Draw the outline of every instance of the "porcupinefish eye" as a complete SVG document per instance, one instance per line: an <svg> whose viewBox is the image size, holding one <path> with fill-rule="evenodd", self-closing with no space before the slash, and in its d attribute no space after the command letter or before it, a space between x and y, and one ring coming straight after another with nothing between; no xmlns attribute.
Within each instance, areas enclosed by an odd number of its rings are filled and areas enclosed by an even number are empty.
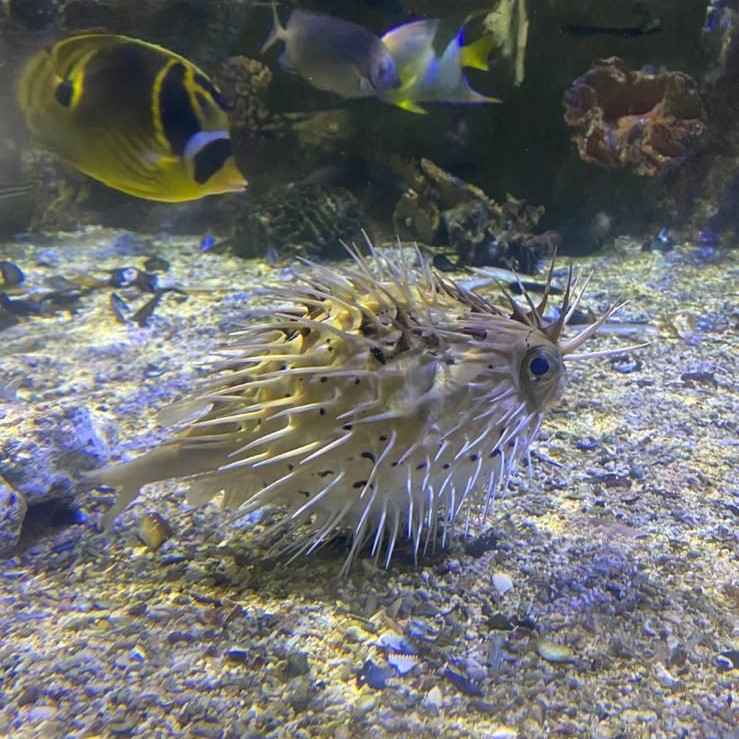
<svg viewBox="0 0 739 739"><path fill-rule="evenodd" d="M544 407L557 397L563 385L565 371L561 356L555 348L546 346L539 346L529 349L525 354L520 366L520 375L521 389L531 404L537 407Z"/></svg>
<svg viewBox="0 0 739 739"><path fill-rule="evenodd" d="M529 362L529 369L532 375L539 378L549 372L550 364L546 358L541 356L536 356Z"/></svg>
<svg viewBox="0 0 739 739"><path fill-rule="evenodd" d="M539 346L531 349L526 353L523 364L527 381L533 384L551 381L558 374L557 370L561 367L561 359L554 351L546 347Z"/></svg>

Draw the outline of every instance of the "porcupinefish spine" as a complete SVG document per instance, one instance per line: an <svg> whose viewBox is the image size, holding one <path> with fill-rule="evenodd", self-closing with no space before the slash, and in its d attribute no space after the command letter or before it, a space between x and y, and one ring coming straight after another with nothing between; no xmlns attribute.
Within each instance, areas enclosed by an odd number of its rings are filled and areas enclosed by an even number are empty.
<svg viewBox="0 0 739 739"><path fill-rule="evenodd" d="M202 500L224 491L223 505L236 509L232 521L268 504L288 507L289 513L274 524L269 536L279 531L285 550L295 556L315 550L341 529L352 531L353 539L344 569L367 542L373 556L388 566L398 539L408 538L416 556L436 542L440 524L442 546L457 519L486 516L498 492L506 487L521 458L526 458L548 408L558 400L566 382L563 356L579 347L610 314L567 343L559 337L567 315L579 299L568 285L560 320L547 324L542 317L549 292L538 306L501 308L437 276L423 261L417 270L401 260L397 263L371 249L374 265L353 251L354 266L336 269L312 264L302 286L283 288L273 296L287 307L269 312L269 320L242 331L230 349L232 356L210 389L198 399L208 411L168 445L169 469L161 469L162 450L151 451L151 474L146 475L146 456L137 461L136 484L178 475L177 457L187 460L193 495Z"/></svg>

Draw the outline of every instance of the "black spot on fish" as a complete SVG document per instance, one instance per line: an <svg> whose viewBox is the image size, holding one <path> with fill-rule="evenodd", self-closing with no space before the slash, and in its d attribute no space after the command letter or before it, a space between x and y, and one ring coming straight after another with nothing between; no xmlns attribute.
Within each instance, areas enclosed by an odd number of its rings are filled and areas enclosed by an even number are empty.
<svg viewBox="0 0 739 739"><path fill-rule="evenodd" d="M58 103L64 107L68 107L71 105L74 89L72 81L68 79L65 79L58 84L55 90L55 97Z"/></svg>
<svg viewBox="0 0 739 739"><path fill-rule="evenodd" d="M367 484L367 480L358 480L353 483L352 487L356 489L358 489L362 488Z"/></svg>
<svg viewBox="0 0 739 739"><path fill-rule="evenodd" d="M384 365L387 361L385 356L383 352L377 347L372 347L371 352L375 359Z"/></svg>
<svg viewBox="0 0 739 739"><path fill-rule="evenodd" d="M371 460L373 462L375 462L375 456L369 451L366 451L362 452L361 457Z"/></svg>
<svg viewBox="0 0 739 739"><path fill-rule="evenodd" d="M184 84L186 69L182 63L177 62L172 65L166 73L162 81L159 93L160 118L164 133L174 153L181 156L190 138L201 130L199 122L192 109L191 101ZM201 184L208 179L209 175L204 180L197 180Z"/></svg>
<svg viewBox="0 0 739 739"><path fill-rule="evenodd" d="M204 184L216 173L223 167L226 161L232 154L231 141L227 138L220 138L212 141L205 145L194 157L194 179L199 184Z"/></svg>
<svg viewBox="0 0 739 739"><path fill-rule="evenodd" d="M334 470L325 470L317 472L317 475L322 478L334 474Z"/></svg>

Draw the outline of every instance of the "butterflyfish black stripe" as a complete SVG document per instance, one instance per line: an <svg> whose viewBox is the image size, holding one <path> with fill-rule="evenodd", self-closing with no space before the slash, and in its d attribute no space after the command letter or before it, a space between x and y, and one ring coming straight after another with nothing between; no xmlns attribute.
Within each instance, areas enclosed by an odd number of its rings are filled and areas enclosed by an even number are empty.
<svg viewBox="0 0 739 739"><path fill-rule="evenodd" d="M194 157L194 169L193 176L195 181L199 184L204 184L217 172L222 168L227 158L232 155L231 141L226 138L220 138L212 141L205 145Z"/></svg>
<svg viewBox="0 0 739 739"><path fill-rule="evenodd" d="M167 71L161 82L159 93L159 106L160 118L163 132L173 151L176 155L181 156L190 138L202 129L193 110L189 95L185 85L186 68L181 62L175 62Z"/></svg>
<svg viewBox="0 0 739 739"><path fill-rule="evenodd" d="M214 103L224 111L227 111L228 106L222 94L209 79L200 73L195 73L194 78L195 83L210 96Z"/></svg>

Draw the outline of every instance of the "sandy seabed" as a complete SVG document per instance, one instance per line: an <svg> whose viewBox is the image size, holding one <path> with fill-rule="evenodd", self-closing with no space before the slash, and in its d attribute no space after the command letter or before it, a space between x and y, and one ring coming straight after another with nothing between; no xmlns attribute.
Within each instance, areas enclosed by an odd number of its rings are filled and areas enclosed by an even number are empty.
<svg viewBox="0 0 739 739"><path fill-rule="evenodd" d="M585 303L598 313L620 295L630 301L618 319L646 325L597 337L586 347L592 351L651 340L647 347L618 356L571 363L564 399L548 416L535 449L531 479L517 478L479 531L454 535L446 548L415 565L401 550L387 572L361 557L345 580L338 575L347 547L342 541L288 565L265 557L249 527L228 525L217 507L189 508L177 481L153 485L119 518L109 535L98 534L97 523L113 497L109 492L79 490L71 505L49 502L55 495L42 488L48 420L84 410L110 458L119 460L168 436L156 419L163 406L205 381L213 351L260 303L264 285L292 279L291 270L200 251L197 239L149 238L96 229L0 245L0 255L21 267L27 279L11 297L48 293L49 277L85 275L108 279L104 270L140 265L153 254L171 263L163 279L188 294L166 293L145 326L117 319L110 302L114 291L135 311L152 297L136 287L98 287L50 316L31 316L0 332L0 467L13 466L32 506L19 547L0 566L0 735L12 737L562 737L737 737L739 578L737 456L737 254L685 244L666 254L645 252L625 238L603 255L576 262L594 273ZM158 523L155 513L174 530L155 550L142 544L141 529Z"/></svg>

